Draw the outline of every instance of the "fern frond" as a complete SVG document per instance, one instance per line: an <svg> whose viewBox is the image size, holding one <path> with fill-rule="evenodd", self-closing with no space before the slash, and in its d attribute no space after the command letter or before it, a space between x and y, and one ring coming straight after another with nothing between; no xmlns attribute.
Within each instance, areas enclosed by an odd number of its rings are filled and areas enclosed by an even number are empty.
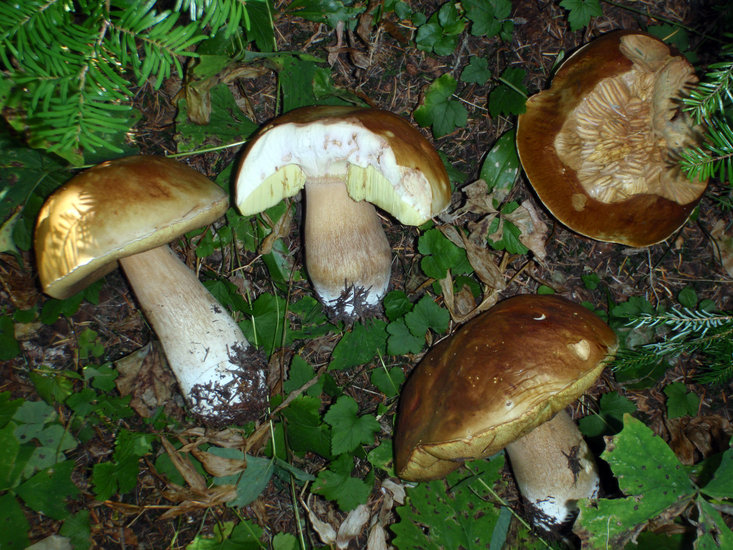
<svg viewBox="0 0 733 550"><path fill-rule="evenodd" d="M632 350L625 350L618 354L615 364L620 368L629 368L629 366L653 366L664 358L675 357L685 354L699 354L704 365L701 376L706 380L728 380L733 374L732 362L733 356L733 314L683 308L675 308L667 312L656 314L641 314L631 319L628 325L634 328L665 326L670 330L661 341L643 345Z"/></svg>
<svg viewBox="0 0 733 550"><path fill-rule="evenodd" d="M226 25L224 35L227 39L241 26L244 26L246 30L250 31L250 22L245 0L177 0L174 11L180 11L187 12L191 21L198 21L203 26L208 25L213 36L220 29Z"/></svg>

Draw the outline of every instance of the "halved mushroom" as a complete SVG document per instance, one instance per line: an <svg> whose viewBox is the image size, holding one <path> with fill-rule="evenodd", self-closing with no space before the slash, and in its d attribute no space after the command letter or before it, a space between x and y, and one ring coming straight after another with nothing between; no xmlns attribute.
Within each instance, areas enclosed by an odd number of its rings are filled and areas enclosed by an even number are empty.
<svg viewBox="0 0 733 550"><path fill-rule="evenodd" d="M379 309L388 285L391 271L391 249L372 203L391 214L404 225L420 225L444 209L450 203L450 183L442 162L428 141L404 119L391 113L374 109L340 106L317 106L293 110L265 127L249 145L241 163L236 183L235 200L240 211L246 215L255 214L306 188L305 241L306 267L315 290L333 318L348 320L367 315Z"/></svg>
<svg viewBox="0 0 733 550"><path fill-rule="evenodd" d="M517 144L522 165L539 198L556 218L572 230L594 239L641 247L659 242L669 237L684 223L704 192L707 182L687 178L678 164L680 151L701 141L702 131L681 108L680 99L697 80L692 67L683 56L673 53L667 45L652 36L638 32L616 31L603 36L584 46L566 60L558 70L549 89L533 96L527 101L526 110L518 119Z"/></svg>
<svg viewBox="0 0 733 550"><path fill-rule="evenodd" d="M504 300L485 313L475 318L433 348L411 374L402 392L395 435L395 465L397 474L404 479L417 481L441 478L468 460L490 456L506 448L520 488L533 511L536 524L546 528L555 528L571 518L576 509L576 500L597 496L598 478L595 463L577 428L563 409L594 383L617 344L615 333L597 316L581 306L559 297L524 295Z"/></svg>
<svg viewBox="0 0 733 550"><path fill-rule="evenodd" d="M192 413L209 424L240 423L254 418L266 409L267 391L262 358L250 347L239 326L200 282L197 277L166 245L188 231L210 223L222 216L228 207L228 195L215 184L191 168L167 158L138 156L103 163L74 177L46 200L37 219L34 244L40 281L45 292L56 299L69 297L113 270L121 264L141 306L157 335Z"/></svg>

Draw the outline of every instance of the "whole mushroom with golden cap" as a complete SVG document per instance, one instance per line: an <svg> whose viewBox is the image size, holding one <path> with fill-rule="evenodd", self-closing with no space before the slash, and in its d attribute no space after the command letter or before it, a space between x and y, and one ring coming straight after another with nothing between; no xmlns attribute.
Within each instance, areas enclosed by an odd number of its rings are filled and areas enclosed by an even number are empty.
<svg viewBox="0 0 733 550"><path fill-rule="evenodd" d="M218 425L252 419L266 409L267 390L262 360L250 347L239 326L201 283L196 276L166 245L186 232L210 223L222 216L228 207L228 196L221 188L196 171L176 161L160 157L136 156L102 163L74 177L46 200L37 219L34 244L40 281L45 292L54 298L67 298L121 265L144 313L157 335L192 413L206 423Z"/></svg>
<svg viewBox="0 0 733 550"><path fill-rule="evenodd" d="M403 224L420 225L447 207L450 201L450 184L444 165L428 141L404 119L392 113L375 109L341 106L314 106L294 110L280 117L262 129L249 145L241 162L236 182L235 201L240 211L246 215L258 213L305 188L305 254L307 271L316 292L334 319L352 320L378 311L388 286L391 272L391 249L373 204L392 215Z"/></svg>
<svg viewBox="0 0 733 550"><path fill-rule="evenodd" d="M697 81L693 68L683 56L676 54L663 42L649 35L637 32L615 31L590 42L567 59L555 74L550 88L529 98L525 113L518 117L517 146L523 168L538 197L555 217L570 229L594 239L639 247L651 245L666 239L682 226L706 189L707 181L688 179L678 165L679 154L685 148L699 143L702 131L681 108L681 99Z"/></svg>
<svg viewBox="0 0 733 550"><path fill-rule="evenodd" d="M595 462L577 427L564 409L594 383L617 346L616 334L595 314L583 307L560 297L524 295L507 299L475 318L430 350L413 372L402 390L395 435L395 465L397 474L403 479L417 481L442 478L466 461L490 456L506 448L521 493L529 504L535 524L548 530L559 529L575 517L577 500L597 496L599 480Z"/></svg>

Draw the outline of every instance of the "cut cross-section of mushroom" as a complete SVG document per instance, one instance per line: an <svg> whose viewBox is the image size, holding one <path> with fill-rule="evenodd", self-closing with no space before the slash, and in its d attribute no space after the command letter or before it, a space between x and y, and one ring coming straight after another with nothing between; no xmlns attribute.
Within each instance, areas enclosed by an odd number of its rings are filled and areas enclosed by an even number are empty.
<svg viewBox="0 0 733 550"><path fill-rule="evenodd" d="M395 466L397 474L404 479L418 481L443 477L467 460L491 456L506 447L512 464L516 463L519 486L527 489L525 497L531 506L536 524L545 528L556 528L574 516L576 500L597 496L598 478L593 459L573 422L563 416L565 408L595 382L617 345L615 334L601 319L585 308L559 297L526 295L506 299L471 321L430 350L411 375L402 391L395 435Z"/></svg>
<svg viewBox="0 0 733 550"><path fill-rule="evenodd" d="M268 401L263 358L248 343L238 325L201 283L193 272L171 252L167 244L188 231L210 223L222 216L228 207L228 195L215 184L191 168L170 159L139 156L106 162L76 176L48 198L38 215L34 244L40 281L45 293L57 298L69 297L116 268L119 261L147 318L157 335L192 413L208 424L238 423L253 419L265 410Z"/></svg>
<svg viewBox="0 0 733 550"><path fill-rule="evenodd" d="M706 181L688 179L679 166L679 155L684 148L698 144L703 132L681 108L681 99L697 81L692 67L684 57L674 53L662 41L643 33L619 31L610 33L588 44L567 59L554 76L551 88L528 99L526 112L518 118L517 143L520 158L528 179L542 202L559 221L578 233L600 240L636 246L646 246L666 239L683 224L705 191Z"/></svg>
<svg viewBox="0 0 733 550"><path fill-rule="evenodd" d="M236 205L244 215L256 214L305 188L306 201L305 228L305 251L308 274L316 291L332 318L348 320L368 315L379 308L388 286L391 270L391 250L373 204L389 213L403 224L420 225L444 209L450 201L450 182L440 158L422 134L399 116L380 110L352 107L315 106L298 109L286 114L264 128L248 146L239 169L235 194Z"/></svg>

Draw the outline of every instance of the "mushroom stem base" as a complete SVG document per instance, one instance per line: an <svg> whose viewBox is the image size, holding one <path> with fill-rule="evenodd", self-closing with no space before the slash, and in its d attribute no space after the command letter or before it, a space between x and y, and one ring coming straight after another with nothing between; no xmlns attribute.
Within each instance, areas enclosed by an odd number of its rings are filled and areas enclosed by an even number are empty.
<svg viewBox="0 0 733 550"><path fill-rule="evenodd" d="M119 260L147 319L152 326L162 345L169 364L179 383L183 395L195 415L210 424L221 424L253 419L266 408L267 389L263 365L249 345L237 323L200 282L196 276L166 245Z"/></svg>
<svg viewBox="0 0 733 550"><path fill-rule="evenodd" d="M348 195L343 176L326 176L319 178L310 178L306 183L306 210L305 233L306 266L315 290L333 317L347 320L362 316L370 311L379 309L381 300L387 289L391 272L391 249L374 206L366 201L355 201Z"/></svg>
<svg viewBox="0 0 733 550"><path fill-rule="evenodd" d="M584 498L596 498L599 488L599 478L596 464L591 453L580 432L568 413L563 410L550 420L539 426L524 436L506 446L513 472L522 495L529 505L533 522L537 526L547 530L556 530L574 519L577 509L577 501Z"/></svg>

